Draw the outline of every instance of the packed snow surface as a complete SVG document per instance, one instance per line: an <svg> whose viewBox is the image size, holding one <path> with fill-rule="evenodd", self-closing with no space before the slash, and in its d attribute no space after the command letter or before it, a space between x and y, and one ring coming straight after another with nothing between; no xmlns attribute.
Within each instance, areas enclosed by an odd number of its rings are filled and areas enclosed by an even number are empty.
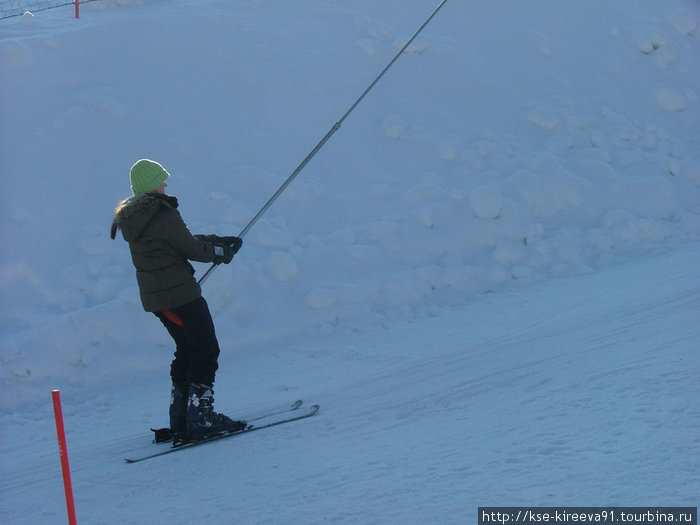
<svg viewBox="0 0 700 525"><path fill-rule="evenodd" d="M50 390L61 389L78 518L81 523L475 523L478 505L698 505L699 471L700 212L699 5L695 0L488 2L450 0L248 234L233 263L217 268L203 286L223 349L216 386L216 409L241 419L301 398L322 408L310 419L134 465L121 462L127 455L150 448L149 426L166 426L172 342L154 315L142 312L127 243L108 238L113 209L129 193L128 168L141 157L156 159L170 171L168 193L178 196L183 217L193 232L236 236L382 70L436 6L436 1L100 0L83 5L78 21L69 6L0 21L0 141L1 197L0 308L0 520L4 524L66 522Z"/></svg>

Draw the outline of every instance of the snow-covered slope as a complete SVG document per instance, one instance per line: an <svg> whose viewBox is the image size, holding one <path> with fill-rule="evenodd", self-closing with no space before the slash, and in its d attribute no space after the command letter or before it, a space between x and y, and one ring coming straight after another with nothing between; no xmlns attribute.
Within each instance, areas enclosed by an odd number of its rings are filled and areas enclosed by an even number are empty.
<svg viewBox="0 0 700 525"><path fill-rule="evenodd" d="M49 390L62 389L79 516L93 523L211 522L470 522L480 504L698 504L697 371L700 205L697 1L660 2L482 3L451 0L249 234L233 264L217 269L204 285L224 351L216 387L218 409L240 416L303 397L324 407L313 420L136 467L120 464L125 451L147 441L145 428L166 423L171 342L155 317L141 312L127 245L107 237L113 206L128 193L128 167L139 157L155 158L170 170L169 191L180 198L182 215L195 233L237 234L437 5L432 1L327 2L100 0L85 5L77 21L68 7L1 21L0 165L2 176L0 279L0 351L3 523L64 521Z"/></svg>
<svg viewBox="0 0 700 525"><path fill-rule="evenodd" d="M84 397L66 396L64 403L78 516L83 523L415 523L475 523L479 505L697 505L699 416L697 407L700 294L697 247L589 275L537 283L526 290L479 296L466 307L414 322L395 321L386 328L320 337L296 335L285 347L265 348L263 353L225 359L217 404L242 416L301 397L322 403L322 411L312 419L134 465L125 465L121 460L148 446L147 426L166 422L163 409L168 378L160 376L148 381L128 380ZM3 415L3 523L64 523L63 498L51 410L47 405L43 411Z"/></svg>

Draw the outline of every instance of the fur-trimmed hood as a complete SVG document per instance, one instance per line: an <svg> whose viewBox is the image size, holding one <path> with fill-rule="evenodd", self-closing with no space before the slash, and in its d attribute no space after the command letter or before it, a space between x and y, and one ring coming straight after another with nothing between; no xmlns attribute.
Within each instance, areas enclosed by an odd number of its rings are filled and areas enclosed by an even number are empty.
<svg viewBox="0 0 700 525"><path fill-rule="evenodd" d="M143 229L158 211L163 207L175 209L178 207L178 202L176 197L151 192L137 195L123 200L116 207L110 233L111 238L115 239L117 230L121 229L124 239L128 242L138 239Z"/></svg>

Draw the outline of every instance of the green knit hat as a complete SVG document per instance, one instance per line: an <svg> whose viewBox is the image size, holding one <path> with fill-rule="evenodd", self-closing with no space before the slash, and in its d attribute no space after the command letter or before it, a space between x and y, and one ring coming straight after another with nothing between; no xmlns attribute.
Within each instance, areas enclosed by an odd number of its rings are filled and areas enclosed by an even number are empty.
<svg viewBox="0 0 700 525"><path fill-rule="evenodd" d="M147 159L140 159L130 168L130 174L131 188L134 195L153 191L160 187L170 175L160 163Z"/></svg>

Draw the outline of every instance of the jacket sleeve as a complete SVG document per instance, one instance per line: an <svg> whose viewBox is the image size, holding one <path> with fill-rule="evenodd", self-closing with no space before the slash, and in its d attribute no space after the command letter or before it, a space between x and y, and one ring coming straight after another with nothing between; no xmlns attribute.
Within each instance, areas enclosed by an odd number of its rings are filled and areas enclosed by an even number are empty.
<svg viewBox="0 0 700 525"><path fill-rule="evenodd" d="M202 262L214 262L214 247L213 243L200 240L193 235L191 233L177 210L168 210L168 217L167 238L168 242L179 255L193 261Z"/></svg>

